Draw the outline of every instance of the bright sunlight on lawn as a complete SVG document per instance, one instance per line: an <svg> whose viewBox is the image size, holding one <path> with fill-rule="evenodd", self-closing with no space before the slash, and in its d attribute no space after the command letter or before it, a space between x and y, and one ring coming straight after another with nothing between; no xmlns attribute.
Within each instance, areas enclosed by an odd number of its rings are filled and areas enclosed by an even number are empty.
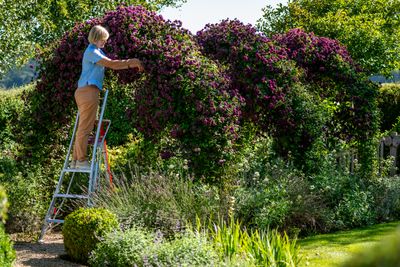
<svg viewBox="0 0 400 267"><path fill-rule="evenodd" d="M319 235L303 239L298 242L301 247L300 254L302 258L302 262L301 266L314 266L318 267L331 266L339 266L346 260L355 253L359 252L374 245L385 237L393 233L400 224L400 222L393 222L391 223L381 224L363 228L346 231L341 231L336 233Z"/></svg>

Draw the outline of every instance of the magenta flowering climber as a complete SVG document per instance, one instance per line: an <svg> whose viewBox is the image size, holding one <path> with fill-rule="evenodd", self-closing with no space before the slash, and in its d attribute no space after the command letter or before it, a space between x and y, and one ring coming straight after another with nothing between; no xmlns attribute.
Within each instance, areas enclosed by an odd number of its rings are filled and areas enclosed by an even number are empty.
<svg viewBox="0 0 400 267"><path fill-rule="evenodd" d="M283 46L287 48L287 52L289 57L297 62L297 64L306 70L306 74L311 78L317 75L320 75L324 73L330 73L334 75L341 75L345 72L355 68L355 65L348 52L347 49L336 40L324 37L315 36L313 33L307 33L300 29L296 28L291 30L284 34L274 36L273 39Z"/></svg>
<svg viewBox="0 0 400 267"><path fill-rule="evenodd" d="M54 125L66 123L74 111L73 96L81 69L82 54L88 44L87 35L92 26L100 24L108 29L110 37L104 49L107 56L111 58L139 58L146 68L143 75L127 70L106 72L106 89L112 76L116 76L119 83L128 84L140 80L140 85L132 92L135 108L126 113L140 132L146 137L156 142L165 132L180 145L184 155L198 164L205 160L211 165L209 170L218 165L218 161L224 157L225 153L238 136L237 131L241 113L241 99L229 92L230 78L215 63L200 53L198 45L188 31L181 28L180 23L167 21L159 15L140 6L120 6L114 11L110 11L101 18L97 18L77 25L62 38L52 54L42 58L40 76L37 89L46 105L37 108L35 115L40 122L50 122ZM221 102L229 102L229 108L222 108ZM201 152L192 155L195 147L201 148ZM210 171L200 166L198 171Z"/></svg>
<svg viewBox="0 0 400 267"><path fill-rule="evenodd" d="M290 105L287 105L286 99L286 95L290 89L291 79L287 79L292 75L284 70L281 66L288 58L285 50L277 46L269 39L257 32L255 28L250 25L245 25L241 22L237 20L225 20L217 24L208 24L202 31L198 32L196 38L204 54L228 66L228 71L232 81L230 90L236 90L246 104L243 110L242 115L244 120L250 120L256 123L265 131L273 132L279 122L280 126L288 128L293 127L294 123L289 115L291 111Z"/></svg>
<svg viewBox="0 0 400 267"><path fill-rule="evenodd" d="M377 123L377 118L376 105L374 100L377 94L375 86L371 84L352 59L345 46L341 45L338 41L329 38L316 36L312 33L307 33L300 29L291 29L287 33L274 36L273 40L286 49L289 58L295 61L298 66L305 70L305 83L310 83L309 90L312 90L324 99L333 99L338 105L335 112L331 127L331 134L337 135L344 140L367 139L376 131Z"/></svg>

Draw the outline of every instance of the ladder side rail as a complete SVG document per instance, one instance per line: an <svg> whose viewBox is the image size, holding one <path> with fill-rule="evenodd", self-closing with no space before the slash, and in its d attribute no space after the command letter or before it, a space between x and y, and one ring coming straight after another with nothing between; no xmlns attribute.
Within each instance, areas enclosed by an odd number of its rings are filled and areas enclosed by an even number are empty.
<svg viewBox="0 0 400 267"><path fill-rule="evenodd" d="M68 165L69 161L69 158L72 146L76 132L78 124L79 118L79 112L77 112L73 133L70 142L66 158L64 162L63 170L62 170L60 174L58 183L54 192L52 199L45 217L44 224L42 227L41 233L38 241L42 241L43 238L48 226L48 220L50 219L55 202L56 198L57 193L58 194L61 187L63 178L65 173L64 171Z"/></svg>
<svg viewBox="0 0 400 267"><path fill-rule="evenodd" d="M93 192L98 190L98 181L100 176L101 160L102 150L100 146L99 145L99 150L98 148L97 153L96 158L97 156L95 168L94 172L95 174L93 182ZM91 204L93 204L92 201Z"/></svg>
<svg viewBox="0 0 400 267"><path fill-rule="evenodd" d="M103 136L99 145L99 160L98 169L99 167L98 173L95 179L96 179L96 183L98 182L97 179L99 176L101 165L101 159L104 159L104 164L105 168L106 176L109 180L110 184L111 183L110 174L109 172L108 159L107 147L106 136L110 128L111 122L112 121L109 121L105 130L104 132L103 130Z"/></svg>
<svg viewBox="0 0 400 267"><path fill-rule="evenodd" d="M106 136L110 128L111 122L110 120L105 131L104 132L102 140L103 144L105 141Z"/></svg>
<svg viewBox="0 0 400 267"><path fill-rule="evenodd" d="M105 168L106 176L108 180L110 187L112 184L112 176L109 164L109 160L108 156L107 147L106 136L110 128L111 122L109 119L106 130L104 132L102 141L103 155Z"/></svg>
<svg viewBox="0 0 400 267"><path fill-rule="evenodd" d="M75 136L77 130L79 118L80 116L79 111L78 111L76 116L75 123L72 136L70 142L68 150L64 163L63 169L66 169L69 163L69 160L71 152L72 147L74 142Z"/></svg>
<svg viewBox="0 0 400 267"><path fill-rule="evenodd" d="M110 123L109 123L107 128L105 132L103 133L103 137L100 139L99 137L99 143L98 143L96 152L97 154L97 158L96 163L94 169L94 176L93 183L92 192L97 191L97 190L99 186L100 173L101 173L102 160L105 159L104 154L105 152L106 154L106 141L105 137L108 131ZM107 165L104 161L104 163L107 169ZM93 204L92 201L91 204Z"/></svg>
<svg viewBox="0 0 400 267"><path fill-rule="evenodd" d="M90 195L93 191L93 180L95 179L94 174L95 176L95 165L96 153L98 145L98 143L100 135L100 131L104 114L107 100L108 96L108 90L106 90L105 93L102 104L100 116L97 127L95 141L93 148L92 158L91 165L91 170L89 182L88 194ZM89 199L89 205L90 203L90 197Z"/></svg>
<svg viewBox="0 0 400 267"><path fill-rule="evenodd" d="M105 141L103 144L103 155L105 170L105 174L109 184L107 185L111 186L112 185L112 181L113 177L112 176L109 164L109 161L107 149L107 144Z"/></svg>

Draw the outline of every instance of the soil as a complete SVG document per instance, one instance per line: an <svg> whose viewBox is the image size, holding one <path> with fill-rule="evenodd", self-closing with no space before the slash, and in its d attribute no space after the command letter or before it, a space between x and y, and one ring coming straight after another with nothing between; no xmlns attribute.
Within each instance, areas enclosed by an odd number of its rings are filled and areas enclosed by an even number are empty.
<svg viewBox="0 0 400 267"><path fill-rule="evenodd" d="M17 255L17 259L14 267L30 266L37 267L64 267L68 266L77 267L81 267L86 266L69 261L64 248L62 235L59 233L52 233L45 236L43 243L14 240L14 247L16 251Z"/></svg>

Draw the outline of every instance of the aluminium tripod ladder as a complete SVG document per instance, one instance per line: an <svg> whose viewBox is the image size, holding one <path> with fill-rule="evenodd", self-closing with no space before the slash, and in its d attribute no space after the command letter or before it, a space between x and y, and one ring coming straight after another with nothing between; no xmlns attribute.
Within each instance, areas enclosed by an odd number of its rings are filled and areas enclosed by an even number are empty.
<svg viewBox="0 0 400 267"><path fill-rule="evenodd" d="M91 197L94 192L98 189L100 180L100 174L105 170L105 176L111 186L112 182L112 177L108 161L107 147L105 138L109 129L111 121L109 120L103 120L108 94L108 90L106 90L103 99L99 119L95 122L97 123L95 136L89 136L88 144L93 144L92 161L91 159L90 169L80 169L69 167L71 153L79 120L79 112L77 112L75 123L67 154L60 175L59 180L54 193L42 227L41 233L39 238L39 242L43 242L43 238L47 231L54 225L63 223L65 221L60 218L63 212L62 208L66 199L87 201L87 206L92 206L93 204ZM78 194L70 193L71 187L73 184L74 178L77 173L89 174L88 188L82 193ZM70 180L65 183L65 177L67 174L71 175Z"/></svg>

